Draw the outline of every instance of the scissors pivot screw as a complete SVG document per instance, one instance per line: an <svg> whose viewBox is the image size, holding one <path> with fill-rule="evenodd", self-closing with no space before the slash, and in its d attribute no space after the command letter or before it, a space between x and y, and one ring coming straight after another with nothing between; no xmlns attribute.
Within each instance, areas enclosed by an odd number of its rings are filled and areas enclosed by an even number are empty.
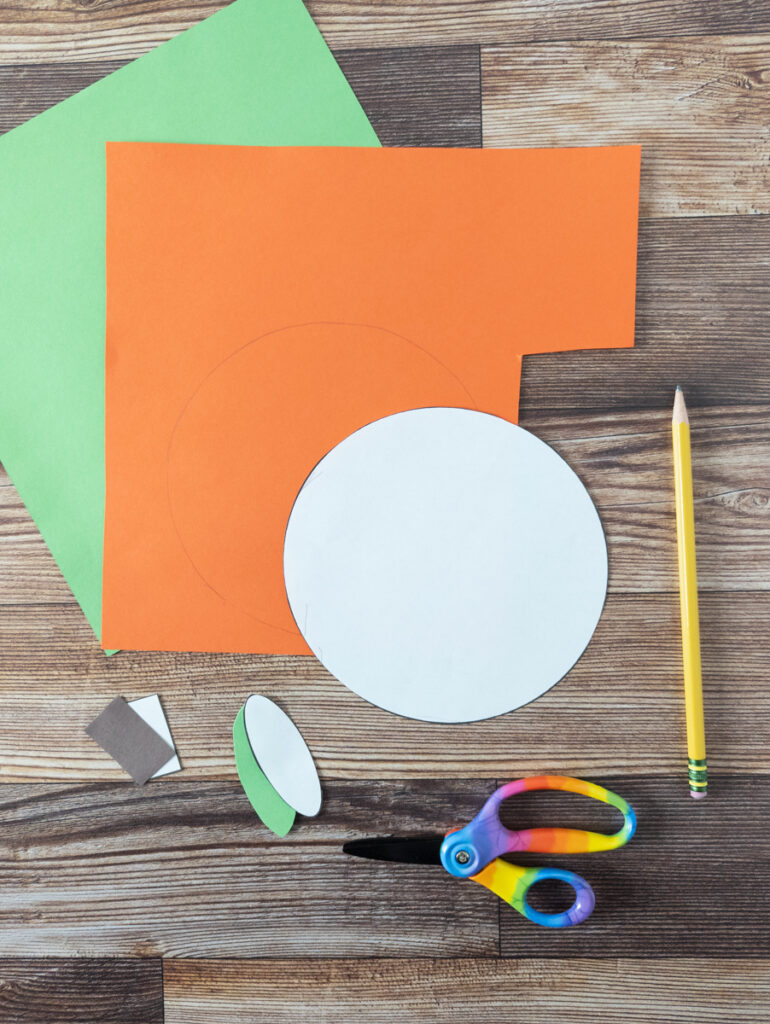
<svg viewBox="0 0 770 1024"><path fill-rule="evenodd" d="M463 865L468 863L470 859L470 854L466 851L461 849L455 854L455 859L459 864Z"/></svg>

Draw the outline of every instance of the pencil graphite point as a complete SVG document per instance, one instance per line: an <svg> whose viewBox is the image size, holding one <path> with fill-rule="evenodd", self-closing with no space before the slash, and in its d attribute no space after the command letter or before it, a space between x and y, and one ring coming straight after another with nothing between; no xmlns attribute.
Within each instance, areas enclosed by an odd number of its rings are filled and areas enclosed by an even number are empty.
<svg viewBox="0 0 770 1024"><path fill-rule="evenodd" d="M679 385L676 386L672 420L675 423L689 423L689 419L685 403L683 391Z"/></svg>

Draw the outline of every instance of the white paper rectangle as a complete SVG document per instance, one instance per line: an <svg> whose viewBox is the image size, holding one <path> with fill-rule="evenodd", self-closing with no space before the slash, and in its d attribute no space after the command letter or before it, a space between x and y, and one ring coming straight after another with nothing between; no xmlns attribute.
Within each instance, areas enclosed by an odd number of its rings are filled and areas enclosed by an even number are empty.
<svg viewBox="0 0 770 1024"><path fill-rule="evenodd" d="M158 695L157 694L127 702L138 715L162 738L175 749L175 745L173 741L169 726ZM181 764L176 753L172 758L151 777L156 778L171 773L181 771Z"/></svg>

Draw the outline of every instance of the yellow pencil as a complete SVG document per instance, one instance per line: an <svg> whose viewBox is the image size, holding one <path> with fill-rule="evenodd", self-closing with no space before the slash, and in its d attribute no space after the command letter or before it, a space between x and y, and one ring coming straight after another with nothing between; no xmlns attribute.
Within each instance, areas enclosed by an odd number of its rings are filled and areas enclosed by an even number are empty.
<svg viewBox="0 0 770 1024"><path fill-rule="evenodd" d="M700 642L695 546L694 515L689 420L681 387L677 386L672 417L678 554L687 740L690 795L697 800L705 797L707 792L707 768L702 691Z"/></svg>

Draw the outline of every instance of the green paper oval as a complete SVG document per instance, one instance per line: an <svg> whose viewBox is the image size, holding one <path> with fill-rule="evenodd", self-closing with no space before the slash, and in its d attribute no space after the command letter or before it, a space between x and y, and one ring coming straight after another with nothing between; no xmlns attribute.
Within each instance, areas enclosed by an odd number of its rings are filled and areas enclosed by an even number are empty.
<svg viewBox="0 0 770 1024"><path fill-rule="evenodd" d="M278 836L283 837L290 831L295 819L295 811L281 797L270 783L260 768L247 737L244 719L244 709L242 706L235 720L233 727L233 739L236 767L241 784L255 812L266 827Z"/></svg>

